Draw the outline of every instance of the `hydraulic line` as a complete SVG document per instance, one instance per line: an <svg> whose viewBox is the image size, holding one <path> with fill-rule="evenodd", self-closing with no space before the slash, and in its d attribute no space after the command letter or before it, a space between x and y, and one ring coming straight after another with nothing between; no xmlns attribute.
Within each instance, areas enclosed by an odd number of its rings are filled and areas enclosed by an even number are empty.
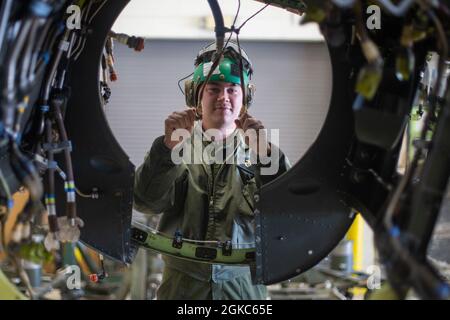
<svg viewBox="0 0 450 320"><path fill-rule="evenodd" d="M218 0L208 0L208 5L209 3L214 18L215 24L216 45L217 53L221 52L224 46L225 29L223 16L219 5L217 1Z"/></svg>
<svg viewBox="0 0 450 320"><path fill-rule="evenodd" d="M11 54L7 60L7 61L6 88L3 93L6 103L3 109L3 114L2 121L7 132L11 133L14 120L14 115L16 99L16 88L15 83L18 59L26 40L29 31L31 27L32 22L29 18L22 23L22 24L18 33L18 37L14 44Z"/></svg>
<svg viewBox="0 0 450 320"><path fill-rule="evenodd" d="M32 20L30 29L27 41L27 45L25 50L20 68L20 77L19 88L22 92L26 92L30 83L29 82L28 72L31 64L32 56L32 52L36 42L36 35L39 28L40 23L39 19L33 18Z"/></svg>
<svg viewBox="0 0 450 320"><path fill-rule="evenodd" d="M43 105L47 107L50 95L50 94L52 82L53 82L61 59L65 48L70 31L68 29L64 34L59 44L58 49L55 56L54 56L50 70L46 79L43 96Z"/></svg>
<svg viewBox="0 0 450 320"><path fill-rule="evenodd" d="M53 142L52 133L52 123L50 119L47 119L45 123L46 129L46 142L49 147L47 151L47 161L48 165L47 174L47 192L45 200L48 213L48 219L50 232L54 234L59 230L58 226L56 213L55 192L55 170L54 153L51 147Z"/></svg>
<svg viewBox="0 0 450 320"><path fill-rule="evenodd" d="M416 202L422 199L422 203L427 203L428 190L421 188L415 188L412 198L410 198L408 207L401 203L406 190L412 187L412 180L418 167L419 159L424 156L426 147L424 144L417 147L410 165L398 184L389 201L383 221L394 253L404 264L408 265L409 274L403 275L415 281L409 280L413 287L423 295L428 298L448 299L450 295L450 288L429 265L424 255L430 239L431 226L435 224L438 211L435 202L441 202L434 196L433 206L427 208L429 212L424 212L423 206L419 212L415 209ZM448 43L441 23L433 11L429 9L423 1L418 2L435 25L438 37L440 51L437 78L437 82L430 95L430 107L427 113L421 133L420 141L425 141L427 134L436 111L440 92L443 84L442 78L446 68L445 61L448 57ZM409 225L405 230L401 230L394 223L394 215L408 214ZM418 242L408 244L415 244L414 248L408 247L400 241L406 237L402 233L418 237ZM439 158L432 159L428 154L425 166L429 168L428 162ZM429 183L431 178L425 176L422 183ZM433 142L443 142L437 140L436 133L433 138ZM417 221L420 221L420 228L417 228ZM438 178L432 183L439 184ZM423 222L424 213L428 215ZM445 117L442 118L441 122L445 121ZM448 112L445 108L442 112Z"/></svg>
<svg viewBox="0 0 450 320"><path fill-rule="evenodd" d="M22 51L30 29L32 25L32 19L26 19L21 25L16 39L7 60L6 89L3 94L6 103L3 109L3 123L5 132L9 141L9 145L11 153L11 164L13 171L18 178L28 189L30 193L30 197L32 202L39 200L42 194L42 186L38 175L31 161L21 153L16 142L13 129L14 124L16 107L16 99L17 89L15 85L17 66L19 56Z"/></svg>
<svg viewBox="0 0 450 320"><path fill-rule="evenodd" d="M30 66L28 73L28 82L32 85L33 81L35 80L35 76L37 72L37 64L40 54L45 54L42 50L45 38L48 33L51 26L51 21L46 21L48 22L45 22L35 46L31 61Z"/></svg>
<svg viewBox="0 0 450 320"><path fill-rule="evenodd" d="M76 226L76 205L75 186L71 156L71 151L69 147L64 147L64 154L66 165L67 176L67 180L65 183L65 189L67 197L67 216L69 220L71 226ZM61 110L64 100L62 97L54 96L51 102L51 109L53 113L58 129L60 136L60 142L63 144L67 144L69 142L62 115Z"/></svg>
<svg viewBox="0 0 450 320"><path fill-rule="evenodd" d="M75 226L77 217L76 210L76 198L75 185L71 155L71 149L69 146L70 142L65 128L64 121L61 110L66 98L57 93L51 98L51 107L60 136L60 143L67 145L64 149L64 154L67 176L67 180L65 183L65 189L67 197L66 210L67 208L67 217L71 226ZM65 59L69 58L71 54L71 48L74 42L74 34L72 34L69 42L63 40L59 46L61 55L59 59L61 60L63 50L67 51ZM61 73L57 89L62 91L63 87L67 64L60 71Z"/></svg>
<svg viewBox="0 0 450 320"><path fill-rule="evenodd" d="M224 49L224 35L226 30L224 26L224 21L222 13L219 5L217 0L208 0L215 22L216 44L216 52L212 59L214 61L207 76L206 77L204 82L200 86L199 90L198 97L201 97L203 93L205 87L217 66L222 58ZM200 101L197 101L197 111L200 105ZM198 117L198 113L196 112Z"/></svg>

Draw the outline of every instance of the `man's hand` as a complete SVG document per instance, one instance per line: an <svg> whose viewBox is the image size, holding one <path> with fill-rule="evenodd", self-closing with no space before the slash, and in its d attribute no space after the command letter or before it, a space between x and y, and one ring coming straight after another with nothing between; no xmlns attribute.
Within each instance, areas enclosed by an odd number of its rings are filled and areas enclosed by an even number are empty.
<svg viewBox="0 0 450 320"><path fill-rule="evenodd" d="M164 143L169 149L173 149L180 141L176 140L172 141L171 137L173 132L178 129L185 129L192 133L195 120L195 108L191 108L178 112L174 112L167 117L165 121L165 132Z"/></svg>
<svg viewBox="0 0 450 320"><path fill-rule="evenodd" d="M247 113L243 113L238 119L234 121L238 129L242 129L244 131L244 135L250 128L256 131L257 137L257 146L250 146L260 157L269 156L271 151L270 145L267 138L267 132L264 126L261 121L254 118ZM248 146L250 142L248 136L246 136L245 141ZM267 146L266 148L263 146Z"/></svg>

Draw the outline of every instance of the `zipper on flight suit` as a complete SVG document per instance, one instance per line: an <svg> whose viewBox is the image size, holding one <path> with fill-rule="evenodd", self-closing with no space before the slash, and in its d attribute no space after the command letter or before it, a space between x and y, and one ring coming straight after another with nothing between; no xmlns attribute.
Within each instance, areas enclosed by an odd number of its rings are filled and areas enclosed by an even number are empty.
<svg viewBox="0 0 450 320"><path fill-rule="evenodd" d="M214 203L214 194L216 182L215 176L217 178L225 166L226 160L220 167L216 174L215 175L212 171L211 167L210 165L208 169L211 171L211 179L208 178L208 188L209 204L208 213L210 214L214 214L214 209L213 211ZM234 150L231 156L232 157L234 157L239 146L240 145L237 145ZM205 168L206 172L208 172L207 167L206 169L207 165L203 164L204 168Z"/></svg>
<svg viewBox="0 0 450 320"><path fill-rule="evenodd" d="M219 174L223 168L224 167L223 163L214 175L214 173L212 169L211 172L211 176L212 178L210 182L210 199L209 203L210 207L213 207L214 203L214 195L216 180L218 179L215 179ZM214 166L214 164L211 165Z"/></svg>

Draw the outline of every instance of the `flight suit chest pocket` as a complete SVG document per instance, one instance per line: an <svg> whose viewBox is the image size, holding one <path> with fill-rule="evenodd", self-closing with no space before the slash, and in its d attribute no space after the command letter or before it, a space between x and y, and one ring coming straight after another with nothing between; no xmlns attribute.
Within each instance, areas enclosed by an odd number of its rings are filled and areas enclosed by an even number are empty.
<svg viewBox="0 0 450 320"><path fill-rule="evenodd" d="M238 166L239 173L242 183L242 197L246 200L242 202L240 206L242 214L249 215L254 215L255 205L254 195L258 191L257 182L256 184L255 174L249 169L244 167Z"/></svg>

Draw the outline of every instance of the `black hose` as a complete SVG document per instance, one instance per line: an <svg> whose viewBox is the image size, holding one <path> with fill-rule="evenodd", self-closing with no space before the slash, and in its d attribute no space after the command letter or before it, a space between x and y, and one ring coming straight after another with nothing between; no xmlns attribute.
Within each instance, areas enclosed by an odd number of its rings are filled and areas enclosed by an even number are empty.
<svg viewBox="0 0 450 320"><path fill-rule="evenodd" d="M64 150L64 155L66 167L67 179L65 185L67 197L67 201L66 205L67 211L67 216L72 226L76 225L75 224L75 220L77 216L76 211L75 192L73 168L71 157L71 151L67 146ZM60 136L60 143L67 143L69 142L67 134L64 124L63 117L61 112L61 108L64 103L64 96L56 94L51 101L51 110L53 113L54 117Z"/></svg>
<svg viewBox="0 0 450 320"><path fill-rule="evenodd" d="M10 55L7 60L7 65L6 84L6 88L3 94L6 101L6 104L3 111L3 121L5 129L12 130L14 120L15 100L16 91L15 82L17 67L17 63L18 59L26 40L29 30L30 30L32 21L30 20L25 20L22 24L19 31L18 36Z"/></svg>
<svg viewBox="0 0 450 320"><path fill-rule="evenodd" d="M47 106L50 95L51 86L56 74L58 66L62 57L64 51L61 47L61 45L65 40L66 42L68 37L69 33L70 32L65 32L60 42L58 43L60 44L58 48L57 52L52 62L51 68L46 80L44 88L43 99L43 104Z"/></svg>
<svg viewBox="0 0 450 320"><path fill-rule="evenodd" d="M32 21L28 35L27 41L27 45L22 58L22 62L20 68L20 76L19 89L23 92L27 91L29 84L28 71L30 67L32 59L32 55L33 49L36 43L36 35L39 28L39 21L35 17Z"/></svg>
<svg viewBox="0 0 450 320"><path fill-rule="evenodd" d="M52 142L53 144L52 131L52 123L48 118L45 122L46 130L46 142L49 147L47 151L47 161L48 165L47 174L47 191L46 200L48 215L49 226L50 232L57 232L59 228L58 228L56 212L55 207L55 176L54 157L54 153L51 147Z"/></svg>
<svg viewBox="0 0 450 320"><path fill-rule="evenodd" d="M224 25L224 21L222 13L219 5L217 1L218 0L208 0L208 2L212 11L215 23L216 45L216 52L218 53L222 51L224 45L224 41L226 29Z"/></svg>
<svg viewBox="0 0 450 320"><path fill-rule="evenodd" d="M215 22L216 44L216 49L215 53L212 58L213 63L207 76L206 77L204 82L199 86L197 97L201 98L205 87L209 80L212 74L217 67L223 54L224 49L224 45L225 29L223 17L220 7L217 0L208 0L209 5L210 5ZM200 101L198 98L197 103L197 108L199 107Z"/></svg>
<svg viewBox="0 0 450 320"><path fill-rule="evenodd" d="M35 49L33 53L31 62L30 67L28 73L28 80L30 84L32 84L34 80L37 73L37 63L39 56L42 52L43 45L45 38L48 33L51 23L50 21L46 22L45 22L44 26L41 31L38 39L36 43Z"/></svg>

